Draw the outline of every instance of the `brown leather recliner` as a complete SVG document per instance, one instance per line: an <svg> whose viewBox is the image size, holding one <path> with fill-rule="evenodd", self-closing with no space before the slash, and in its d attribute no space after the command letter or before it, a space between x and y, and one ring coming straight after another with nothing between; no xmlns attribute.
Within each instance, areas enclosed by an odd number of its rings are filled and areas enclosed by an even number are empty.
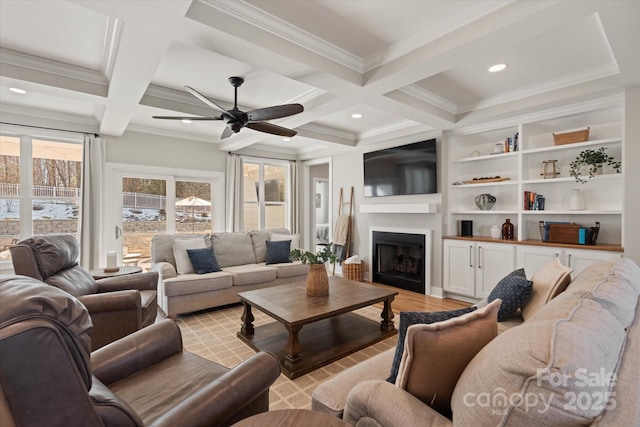
<svg viewBox="0 0 640 427"><path fill-rule="evenodd" d="M36 426L90 427L95 426L225 426L251 415L269 410L269 386L279 377L280 368L277 358L269 353L260 352L230 369L183 350L180 330L172 320L166 319L112 343L90 354L91 320L84 305L67 293L34 279L21 276L0 276L0 425L25 427Z"/></svg>
<svg viewBox="0 0 640 427"><path fill-rule="evenodd" d="M10 248L15 273L35 278L61 289L79 299L87 308L91 316L94 329L92 337L92 350L97 349L113 341L154 323L157 316L157 288L158 274L154 272L143 273L95 280L88 271L78 265L79 251L79 242L74 236L67 234L52 234L33 237L22 241Z"/></svg>

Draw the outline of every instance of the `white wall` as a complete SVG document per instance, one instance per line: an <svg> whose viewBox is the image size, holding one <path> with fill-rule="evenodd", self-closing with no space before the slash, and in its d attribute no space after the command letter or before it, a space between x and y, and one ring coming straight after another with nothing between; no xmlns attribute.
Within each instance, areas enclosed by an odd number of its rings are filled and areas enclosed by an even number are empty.
<svg viewBox="0 0 640 427"><path fill-rule="evenodd" d="M225 172L226 168L227 153L219 150L217 144L201 141L197 141L137 132L126 132L120 137L105 136L106 144L106 161L111 163L130 164L145 166L168 167L180 169L188 169Z"/></svg>
<svg viewBox="0 0 640 427"><path fill-rule="evenodd" d="M388 197L366 198L363 195L364 180L363 173L363 153L389 147L407 144L437 137L440 146L440 132L416 136L391 143L355 149L333 157L333 173L332 180L334 212L331 213L332 221L336 219L340 188L343 187L343 201L349 201L350 186L354 186L355 204L353 243L353 254L358 254L365 262L366 272L370 264L369 243L369 227L405 228L410 229L433 229L433 244L431 250L432 255L431 264L431 294L438 295L442 286L442 236L443 224L442 205L438 205L438 213L432 214L402 214L360 213L359 208L362 204L385 203L400 203L440 202L441 195L392 196ZM438 184L440 192L444 181L443 167L438 170ZM439 165L442 164L442 151L439 145ZM348 206L344 205L342 213L348 213Z"/></svg>

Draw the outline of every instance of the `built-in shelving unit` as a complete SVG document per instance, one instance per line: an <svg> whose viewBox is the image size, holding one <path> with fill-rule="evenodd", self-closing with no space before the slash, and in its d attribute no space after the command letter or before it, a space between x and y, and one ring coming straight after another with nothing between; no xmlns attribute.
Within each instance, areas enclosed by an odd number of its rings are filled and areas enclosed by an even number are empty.
<svg viewBox="0 0 640 427"><path fill-rule="evenodd" d="M447 227L445 234L458 236L460 220L473 220L473 236L489 237L491 225L501 225L508 217L515 226L517 241L540 241L539 221L574 222L588 227L601 222L598 244L621 247L625 244L622 226L624 184L623 175L606 169L582 185L569 175L570 164L583 149L606 147L607 153L622 162L624 168L622 129L623 104L609 99L599 104L595 103L567 108L557 112L541 112L526 121L479 126L445 132L448 167ZM555 146L553 134L574 131L590 127L589 141ZM545 210L525 210L524 191L543 195L545 199ZM475 197L486 192L496 197L496 203L492 210L482 211L475 204ZM559 177L545 179L541 176L542 162L556 159L560 173ZM518 151L495 154L496 146L518 133ZM586 202L585 210L570 210L571 189L580 189ZM464 183L475 178L497 176L509 179L501 182Z"/></svg>

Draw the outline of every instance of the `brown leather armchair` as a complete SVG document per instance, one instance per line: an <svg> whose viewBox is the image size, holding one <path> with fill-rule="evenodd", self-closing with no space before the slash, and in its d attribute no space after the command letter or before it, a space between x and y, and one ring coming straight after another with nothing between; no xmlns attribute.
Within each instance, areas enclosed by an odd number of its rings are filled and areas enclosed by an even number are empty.
<svg viewBox="0 0 640 427"><path fill-rule="evenodd" d="M154 272L143 273L95 280L88 271L78 265L79 251L79 243L74 236L67 234L52 234L33 237L22 241L10 248L15 273L35 278L61 289L79 299L87 308L91 316L94 328L92 339L92 350L97 349L113 341L154 323L157 316L157 288L158 274Z"/></svg>
<svg viewBox="0 0 640 427"><path fill-rule="evenodd" d="M21 276L0 276L0 396L0 426L108 426L228 426L248 416L268 410L270 385L279 377L280 367L276 357L269 353L259 352L233 368L229 369L191 353L183 351L180 330L172 320L166 319L90 353L91 320L83 304L69 294L34 279Z"/></svg>

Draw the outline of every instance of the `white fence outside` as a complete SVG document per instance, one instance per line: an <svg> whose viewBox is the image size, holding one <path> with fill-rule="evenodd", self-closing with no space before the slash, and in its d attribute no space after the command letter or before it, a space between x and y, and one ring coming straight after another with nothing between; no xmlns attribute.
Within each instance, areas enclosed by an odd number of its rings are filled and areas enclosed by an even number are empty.
<svg viewBox="0 0 640 427"><path fill-rule="evenodd" d="M123 208L144 209L166 209L166 196L131 192L123 192ZM33 186L33 197L37 198L68 199L77 199L70 202L78 203L82 191L78 188L41 186ZM0 197L10 198L11 197L20 197L20 184L14 184L0 183ZM198 212L208 212L210 207L198 207L192 208L178 208L179 211L194 210ZM52 199L49 203L56 203Z"/></svg>

